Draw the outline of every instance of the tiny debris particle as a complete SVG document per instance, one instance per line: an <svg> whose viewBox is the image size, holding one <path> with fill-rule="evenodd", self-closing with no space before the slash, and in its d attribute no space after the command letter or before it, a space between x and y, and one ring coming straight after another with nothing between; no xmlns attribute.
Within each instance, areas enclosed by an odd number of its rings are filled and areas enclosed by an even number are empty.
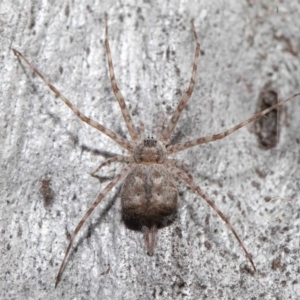
<svg viewBox="0 0 300 300"><path fill-rule="evenodd" d="M281 258L279 255L278 257L273 260L272 263L272 269L274 270L278 270L285 271L286 267L286 264L282 263Z"/></svg>

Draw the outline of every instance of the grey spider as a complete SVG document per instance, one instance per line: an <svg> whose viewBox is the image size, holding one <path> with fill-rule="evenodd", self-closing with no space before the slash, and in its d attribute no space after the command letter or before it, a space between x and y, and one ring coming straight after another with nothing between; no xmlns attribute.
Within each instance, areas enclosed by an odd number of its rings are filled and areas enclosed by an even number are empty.
<svg viewBox="0 0 300 300"><path fill-rule="evenodd" d="M170 145L168 143L180 116L188 101L194 89L196 74L200 52L200 45L193 21L192 22L192 29L196 45L192 73L189 86L166 126L161 126L157 137L144 138L144 127L142 122L138 131L132 120L131 116L116 82L109 43L108 38L108 24L107 15L105 15L105 46L112 89L121 109L131 140L127 140L99 123L85 116L42 75L27 59L22 53L13 49L15 55L22 58L29 66L62 101L84 122L100 131L129 152L129 156L118 155L108 159L100 165L91 175L95 175L101 168L116 162L127 164L119 174L115 176L99 195L96 200L88 210L76 227L72 235L56 278L55 288L59 282L74 239L85 222L97 206L111 189L123 180L121 195L122 210L124 217L138 221L144 234L148 254L153 256L158 226L177 211L178 193L175 178L182 181L205 200L208 205L219 215L229 228L244 251L254 270L256 270L251 254L247 250L242 241L228 219L219 209L203 192L193 179L192 175L184 164L168 157L173 154L198 145L222 139L248 124L260 118L300 94L296 94L251 117L230 129L220 133L195 139L182 143Z"/></svg>

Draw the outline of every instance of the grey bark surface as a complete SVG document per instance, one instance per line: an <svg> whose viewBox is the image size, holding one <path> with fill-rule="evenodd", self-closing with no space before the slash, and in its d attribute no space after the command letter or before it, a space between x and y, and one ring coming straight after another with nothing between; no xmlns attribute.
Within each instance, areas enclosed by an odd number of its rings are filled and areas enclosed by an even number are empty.
<svg viewBox="0 0 300 300"><path fill-rule="evenodd" d="M0 214L1 249L0 271L0 299L286 299L300 299L300 251L299 156L300 98L294 99L282 108L279 143L275 148L266 151L260 148L252 126L248 126L225 139L190 149L175 156L188 166L196 182L228 217L252 255L257 268L254 274L241 248L222 220L195 194L179 182L180 204L175 222L159 231L155 256L147 257L142 234L128 229L122 221L118 187L105 198L82 229L75 243L58 287L54 289L55 278L73 230L109 179L122 169L121 165L109 167L100 172L101 180L91 177L90 173L111 153L126 154L117 144L82 122L22 63L12 54L11 47L20 51L75 105L86 115L124 136L129 136L110 85L104 45L104 11L109 14L109 37L117 81L136 123L142 119L149 134L156 133L153 124L170 117L190 79L195 47L190 21L193 17L201 44L201 54L195 90L176 128L174 141L182 141L223 131L253 115L256 111L260 91L268 84L278 93L280 100L300 91L299 79L300 35L299 1L180 1L13 1L3 0L0 4L0 140L0 183L1 191ZM287 200L265 201L275 197L291 198Z"/></svg>

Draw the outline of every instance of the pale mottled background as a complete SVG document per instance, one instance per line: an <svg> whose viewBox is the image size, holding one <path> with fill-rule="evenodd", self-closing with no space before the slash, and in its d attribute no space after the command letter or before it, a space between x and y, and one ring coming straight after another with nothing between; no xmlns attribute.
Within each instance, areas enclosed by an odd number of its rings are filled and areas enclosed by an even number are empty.
<svg viewBox="0 0 300 300"><path fill-rule="evenodd" d="M120 199L115 196L118 189L108 195L85 225L75 244L58 287L54 290L54 280L68 243L68 238L84 213L107 183L91 177L90 172L98 166L106 153L124 153L115 143L78 120L24 64L20 64L11 51L11 46L23 52L82 112L121 134L126 134L126 129L110 86L104 47L104 10L109 14L109 35L117 79L135 121L143 120L151 134L152 124L172 113L190 77L195 45L190 28L190 20L194 18L202 49L195 91L177 128L177 137L181 140L220 132L251 116L256 110L259 93L268 84L276 91L281 99L300 91L299 57L300 53L300 5L298 0L282 1L108 1L75 0L71 1L28 1L2 0L0 4L0 118L1 160L0 183L1 191L0 228L1 232L0 299L293 299L300 298L300 247L299 187L300 99L295 99L284 107L280 124L280 141L276 148L267 151L260 148L251 125L226 139L182 152L178 157L186 162L196 181L230 219L252 255L258 270L253 276L250 265L232 234L216 214L197 196L180 183L180 205L176 221L170 226L161 230L155 255L151 257L146 256L142 234L126 229L121 218ZM43 180L50 180L50 205L45 205L41 189ZM121 167L104 169L100 176L112 177ZM266 199L278 196L292 198L267 203Z"/></svg>

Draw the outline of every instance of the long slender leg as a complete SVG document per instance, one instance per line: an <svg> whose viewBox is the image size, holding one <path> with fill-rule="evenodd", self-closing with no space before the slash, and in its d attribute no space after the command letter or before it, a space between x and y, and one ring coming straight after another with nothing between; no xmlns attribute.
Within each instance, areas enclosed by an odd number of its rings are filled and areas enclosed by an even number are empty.
<svg viewBox="0 0 300 300"><path fill-rule="evenodd" d="M133 140L137 139L138 135L137 131L134 125L131 117L123 97L116 82L114 71L111 54L108 38L108 18L106 12L105 15L105 22L106 26L105 31L105 45L107 57L109 68L109 72L110 76L111 84L113 91L121 109L124 119L130 135Z"/></svg>
<svg viewBox="0 0 300 300"><path fill-rule="evenodd" d="M14 49L12 49L14 53L18 58L21 57L27 64L44 82L69 108L84 122L93 127L97 129L109 137L121 146L131 152L132 152L133 148L133 147L130 142L129 142L123 138L107 128L82 114L68 99L62 94L42 75L38 69L31 64L23 54L18 51Z"/></svg>
<svg viewBox="0 0 300 300"><path fill-rule="evenodd" d="M161 114L158 119L156 127L156 138L159 140L163 140L163 135L162 135L163 133L165 121L166 117L162 114Z"/></svg>
<svg viewBox="0 0 300 300"><path fill-rule="evenodd" d="M237 125L230 129L224 132L216 134L211 136L203 137L197 139L182 143L169 146L167 150L168 155L178 152L197 145L206 143L221 139L233 133L239 129L256 120L262 117L271 111L279 107L290 100L300 95L300 93L298 93L286 99L281 101L267 109L263 111L256 114L250 118Z"/></svg>
<svg viewBox="0 0 300 300"><path fill-rule="evenodd" d="M76 236L83 225L88 218L97 206L109 191L121 180L127 175L130 169L129 165L123 169L105 188L99 195L96 200L92 205L78 224L75 229L72 235L63 260L59 269L58 274L56 278L55 287L56 287L60 280L66 261L70 251L72 245Z"/></svg>
<svg viewBox="0 0 300 300"><path fill-rule="evenodd" d="M141 121L137 122L139 123L139 138L140 140L144 140L145 136L145 126L143 122Z"/></svg>
<svg viewBox="0 0 300 300"><path fill-rule="evenodd" d="M162 137L163 135L163 139L166 143L169 140L170 136L173 131L182 112L182 111L186 105L194 89L197 69L199 56L200 54L200 43L199 43L197 34L195 29L193 19L191 23L192 24L192 28L194 36L196 43L196 49L194 58L192 75L190 80L190 84L188 89L185 93L179 104L176 109L172 117L167 126L163 132Z"/></svg>
<svg viewBox="0 0 300 300"><path fill-rule="evenodd" d="M244 251L254 270L256 271L256 268L252 259L252 255L248 252L242 241L231 224L229 220L218 208L202 191L199 186L197 186L195 182L192 179L188 178L186 174L181 172L180 170L173 168L169 168L170 172L180 179L182 180L196 192L206 201L208 205L212 207L212 208L221 218L226 224L233 234L237 240L239 244Z"/></svg>
<svg viewBox="0 0 300 300"><path fill-rule="evenodd" d="M166 159L165 163L169 166L174 167L175 167L186 173L186 174L189 178L193 180L193 176L192 175L186 166L182 163L173 159Z"/></svg>
<svg viewBox="0 0 300 300"><path fill-rule="evenodd" d="M91 174L92 176L96 176L95 175L99 170L105 166L109 165L115 162L130 163L134 162L133 158L131 157L120 156L116 156L109 159L108 159L99 165L96 170L94 170Z"/></svg>

